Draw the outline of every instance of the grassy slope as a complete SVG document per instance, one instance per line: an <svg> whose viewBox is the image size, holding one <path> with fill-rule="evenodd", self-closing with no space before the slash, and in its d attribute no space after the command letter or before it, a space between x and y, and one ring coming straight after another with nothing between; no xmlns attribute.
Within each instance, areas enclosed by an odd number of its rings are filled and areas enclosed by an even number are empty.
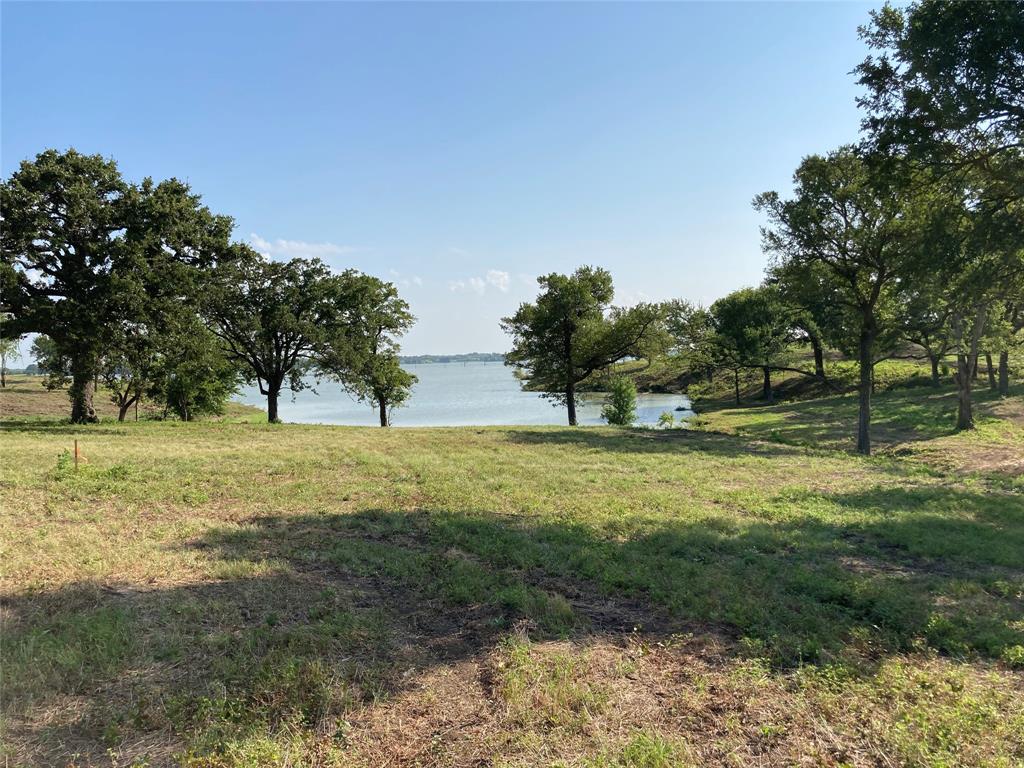
<svg viewBox="0 0 1024 768"><path fill-rule="evenodd" d="M874 449L884 454L913 457L941 470L1001 475L1020 488L1024 488L1024 385L1011 388L1011 396L1003 399L983 386L974 395L977 430L957 434L954 430L957 404L955 391L948 387L899 388L876 394L873 399L872 439ZM720 407L702 414L697 423L705 429L779 443L849 450L854 448L858 400L855 393L830 397L783 403L772 406Z"/></svg>
<svg viewBox="0 0 1024 768"><path fill-rule="evenodd" d="M13 765L81 764L308 765L851 765L1012 766L1024 758L1024 495L986 473L966 479L896 455L865 459L830 450L709 433L542 429L383 430L227 423L107 423L87 428L33 419L0 424L4 619L3 637L4 743ZM776 430L798 421L783 407L708 414L738 431ZM995 433L1020 448L1014 423L992 421L978 440ZM76 474L66 452L76 436L88 461ZM880 398L881 418L900 401Z"/></svg>

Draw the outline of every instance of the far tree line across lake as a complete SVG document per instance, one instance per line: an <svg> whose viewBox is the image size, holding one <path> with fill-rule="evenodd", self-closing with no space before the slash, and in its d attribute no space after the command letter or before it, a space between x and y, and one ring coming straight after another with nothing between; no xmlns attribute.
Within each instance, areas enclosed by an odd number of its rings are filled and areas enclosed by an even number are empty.
<svg viewBox="0 0 1024 768"><path fill-rule="evenodd" d="M763 192L753 202L764 215L763 247L770 260L763 284L731 293L705 308L682 300L615 307L612 275L596 266L538 277L539 295L500 322L514 342L504 362L519 369L523 385L565 406L568 424L575 425L577 391L607 381L620 400L629 393L613 377L622 360L668 363L692 379L731 375L738 402L740 373L760 371L764 399L773 399L772 375L783 372L831 386L826 357L830 349L858 362L857 450L869 454L873 369L882 360L904 356L928 360L934 383L951 356L958 395L957 429L973 428L972 387L984 357L991 387L1008 393L1012 357L1020 353L1024 328L1024 171L1020 80L1008 76L1004 64L1014 53L1020 17L1015 3L989 3L963 7L929 2L903 11L886 6L861 33L877 53L856 68L863 87L864 141L804 159L794 173L792 193ZM403 368L398 341L415 320L394 284L356 271L335 272L317 258L274 261L231 239L233 220L210 211L187 185L177 180L127 182L111 158L50 149L25 162L0 188L3 216L0 308L5 345L29 333L40 334L33 352L51 387L69 386L72 423L96 421L93 398L97 381L106 385L122 416L144 395L184 420L219 411L241 381L253 383L266 398L268 421L278 422L280 393L308 387L310 380L333 382L377 409L382 427L408 398L416 378ZM442 360L447 356L421 356L404 362ZM459 359L492 359L477 353Z"/></svg>

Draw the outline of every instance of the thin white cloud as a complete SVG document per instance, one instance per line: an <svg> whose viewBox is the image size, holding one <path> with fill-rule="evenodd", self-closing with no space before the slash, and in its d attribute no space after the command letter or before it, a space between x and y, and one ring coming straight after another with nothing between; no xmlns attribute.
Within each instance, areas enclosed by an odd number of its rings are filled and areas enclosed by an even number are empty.
<svg viewBox="0 0 1024 768"><path fill-rule="evenodd" d="M388 271L392 282L402 288L409 288L414 285L418 287L423 285L423 279L418 275L407 275L393 268L389 268Z"/></svg>
<svg viewBox="0 0 1024 768"><path fill-rule="evenodd" d="M447 283L451 292L461 292L472 291L482 296L490 287L506 294L510 288L511 277L509 273L504 271L492 269L482 276L473 276L463 279L451 280Z"/></svg>
<svg viewBox="0 0 1024 768"><path fill-rule="evenodd" d="M486 279L487 283L496 288L502 292L508 292L510 283L510 275L508 272L492 269L487 272Z"/></svg>
<svg viewBox="0 0 1024 768"><path fill-rule="evenodd" d="M317 258L326 259L333 256L347 255L359 250L352 246L341 245L329 242L312 242L282 239L268 240L255 233L250 233L249 242L252 247L260 253L269 258L289 259L294 258Z"/></svg>

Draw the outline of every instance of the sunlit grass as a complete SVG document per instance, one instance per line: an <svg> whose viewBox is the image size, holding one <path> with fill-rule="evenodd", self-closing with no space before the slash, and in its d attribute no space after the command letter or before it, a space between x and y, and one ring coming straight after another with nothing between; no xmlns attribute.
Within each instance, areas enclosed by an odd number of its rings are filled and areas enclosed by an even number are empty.
<svg viewBox="0 0 1024 768"><path fill-rule="evenodd" d="M961 441L966 452L1018 451L1020 430L1010 407L993 399L976 435L942 436L939 421L895 392L879 398L880 418L912 426L900 449L865 460L826 439L770 434L801 418L810 423L844 404L816 403L710 414L742 436L685 431L537 428L383 430L246 423L111 423L79 428L37 418L0 425L5 750L15 765L186 763L206 766L440 764L643 766L753 764L1012 766L1024 759L1024 496L994 473L978 470L967 480L924 449L943 440ZM86 460L76 469L68 456L76 438Z"/></svg>

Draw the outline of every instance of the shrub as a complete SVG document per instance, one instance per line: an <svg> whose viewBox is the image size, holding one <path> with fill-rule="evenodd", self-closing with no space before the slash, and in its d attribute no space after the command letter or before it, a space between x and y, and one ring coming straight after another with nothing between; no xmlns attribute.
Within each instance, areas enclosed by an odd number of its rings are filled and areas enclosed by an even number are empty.
<svg viewBox="0 0 1024 768"><path fill-rule="evenodd" d="M602 408L601 415L609 424L621 426L630 426L636 419L636 387L631 379L619 376L613 379L610 384L609 402Z"/></svg>

